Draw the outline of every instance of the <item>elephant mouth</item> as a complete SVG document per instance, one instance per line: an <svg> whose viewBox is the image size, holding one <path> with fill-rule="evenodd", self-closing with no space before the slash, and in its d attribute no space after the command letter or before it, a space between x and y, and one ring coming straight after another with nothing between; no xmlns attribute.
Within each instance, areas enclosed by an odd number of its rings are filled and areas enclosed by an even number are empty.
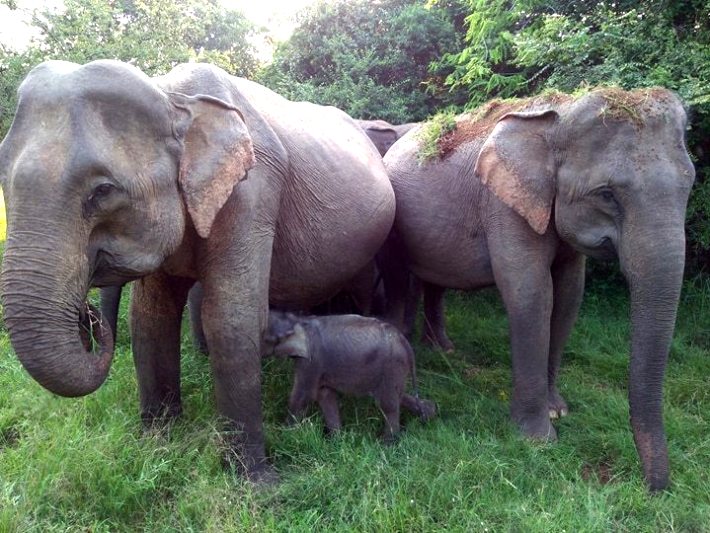
<svg viewBox="0 0 710 533"><path fill-rule="evenodd" d="M96 260L90 280L90 287L98 287L119 286L137 279L145 274L129 268L123 268L117 265L118 260L111 254L103 250L97 253Z"/></svg>
<svg viewBox="0 0 710 533"><path fill-rule="evenodd" d="M614 261L618 256L617 250L612 239L605 236L600 239L590 247L582 247L581 252L588 256L601 261Z"/></svg>

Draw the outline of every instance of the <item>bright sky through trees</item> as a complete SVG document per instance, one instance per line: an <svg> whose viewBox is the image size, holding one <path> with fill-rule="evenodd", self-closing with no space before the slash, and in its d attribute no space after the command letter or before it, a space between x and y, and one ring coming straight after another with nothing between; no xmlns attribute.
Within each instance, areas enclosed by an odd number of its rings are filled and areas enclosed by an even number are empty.
<svg viewBox="0 0 710 533"><path fill-rule="evenodd" d="M220 0L226 8L238 10L258 26L265 27L273 40L278 42L287 39L295 28L294 15L300 10L316 0ZM5 4L0 4L0 44L16 49L21 49L27 46L34 30L28 24L33 10L48 8L58 9L63 5L62 0L16 0L18 10L10 10Z"/></svg>

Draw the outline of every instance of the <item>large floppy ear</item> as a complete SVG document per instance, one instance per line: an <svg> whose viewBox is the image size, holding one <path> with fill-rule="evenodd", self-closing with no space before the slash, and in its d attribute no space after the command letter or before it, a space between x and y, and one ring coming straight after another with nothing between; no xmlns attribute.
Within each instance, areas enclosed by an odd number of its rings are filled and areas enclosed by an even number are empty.
<svg viewBox="0 0 710 533"><path fill-rule="evenodd" d="M176 111L176 118L174 122L175 135L182 144L182 152L179 171L179 182L189 214L200 237L207 238L217 214L231 194L234 187L255 164L253 145L242 115L236 108L219 99L203 95L189 96L172 92L167 94Z"/></svg>
<svg viewBox="0 0 710 533"><path fill-rule="evenodd" d="M559 115L554 111L547 110L538 112L515 112L504 115L499 121L483 145L475 165L475 174L500 200L524 218L538 234L544 234L548 226L554 199L556 166L554 154L548 145L547 134Z"/></svg>

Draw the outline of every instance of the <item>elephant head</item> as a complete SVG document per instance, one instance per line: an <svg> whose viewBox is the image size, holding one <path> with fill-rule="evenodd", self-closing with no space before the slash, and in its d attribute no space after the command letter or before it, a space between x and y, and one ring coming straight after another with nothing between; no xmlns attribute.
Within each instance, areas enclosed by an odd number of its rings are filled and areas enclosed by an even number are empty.
<svg viewBox="0 0 710 533"><path fill-rule="evenodd" d="M149 78L131 66L113 61L97 61L83 66L54 60L35 67L20 86L17 112L10 131L0 147L0 179L7 203L8 236L2 271L2 303L11 342L23 366L43 387L63 396L85 395L97 389L107 377L113 353L111 338L98 323L90 324L93 314L84 302L90 287L120 284L154 272L181 244L190 227L203 239L209 236L212 223L234 187L254 163L252 143L240 113L232 105L213 98L164 92ZM99 357L91 349L87 333L92 333L99 345Z"/></svg>
<svg viewBox="0 0 710 533"><path fill-rule="evenodd" d="M536 103L502 116L484 142L477 160L475 172L497 197L523 217L537 233L542 234L553 228L561 238L583 253L601 259L618 258L630 288L632 329L629 392L631 422L637 449L642 460L646 479L653 490L668 484L668 459L662 415L662 389L665 365L673 332L684 267L685 250L684 219L689 192L694 180L694 170L684 144L686 114L678 98L664 88L627 92L612 88L592 92L578 99L565 98L547 106Z"/></svg>
<svg viewBox="0 0 710 533"><path fill-rule="evenodd" d="M272 310L269 314L269 320L267 330L264 336L264 340L267 353L272 354L278 357L288 357L301 358L307 360L311 360L311 355L308 346L308 338L303 324L301 324L297 316L291 313L285 313Z"/></svg>
<svg viewBox="0 0 710 533"><path fill-rule="evenodd" d="M399 125L394 125L382 120L355 120L359 127L365 132L382 156L383 156L396 141L417 125L417 123L407 123Z"/></svg>

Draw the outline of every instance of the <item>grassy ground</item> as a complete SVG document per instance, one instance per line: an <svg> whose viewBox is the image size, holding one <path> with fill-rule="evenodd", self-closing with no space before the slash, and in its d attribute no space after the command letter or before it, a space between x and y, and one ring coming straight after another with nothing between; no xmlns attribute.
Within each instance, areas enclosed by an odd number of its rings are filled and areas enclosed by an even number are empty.
<svg viewBox="0 0 710 533"><path fill-rule="evenodd" d="M427 424L407 418L406 431L398 444L384 448L376 439L382 419L371 401L343 400L344 432L334 439L324 438L319 414L292 428L283 425L290 380L289 362L266 360L264 402L269 453L280 473L282 483L274 489L258 492L221 467L208 361L193 350L187 334L183 338L184 417L167 431L145 435L141 431L124 306L116 358L108 382L96 393L83 399L62 399L49 394L27 376L13 355L4 329L0 337L0 531L256 531L290 530L427 531L433 529L491 531L704 531L710 525L710 357L707 349L710 338L710 287L695 282L687 285L669 363L665 402L673 485L669 492L653 497L645 491L629 425L626 393L628 328L628 302L622 287L596 284L588 290L581 316L566 352L560 386L570 405L571 414L557 424L560 440L555 444L535 444L521 439L508 421L510 373L506 318L497 294L491 291L470 295L451 294L448 300L450 334L458 348L448 356L416 345L422 393L440 404L441 417Z"/></svg>

